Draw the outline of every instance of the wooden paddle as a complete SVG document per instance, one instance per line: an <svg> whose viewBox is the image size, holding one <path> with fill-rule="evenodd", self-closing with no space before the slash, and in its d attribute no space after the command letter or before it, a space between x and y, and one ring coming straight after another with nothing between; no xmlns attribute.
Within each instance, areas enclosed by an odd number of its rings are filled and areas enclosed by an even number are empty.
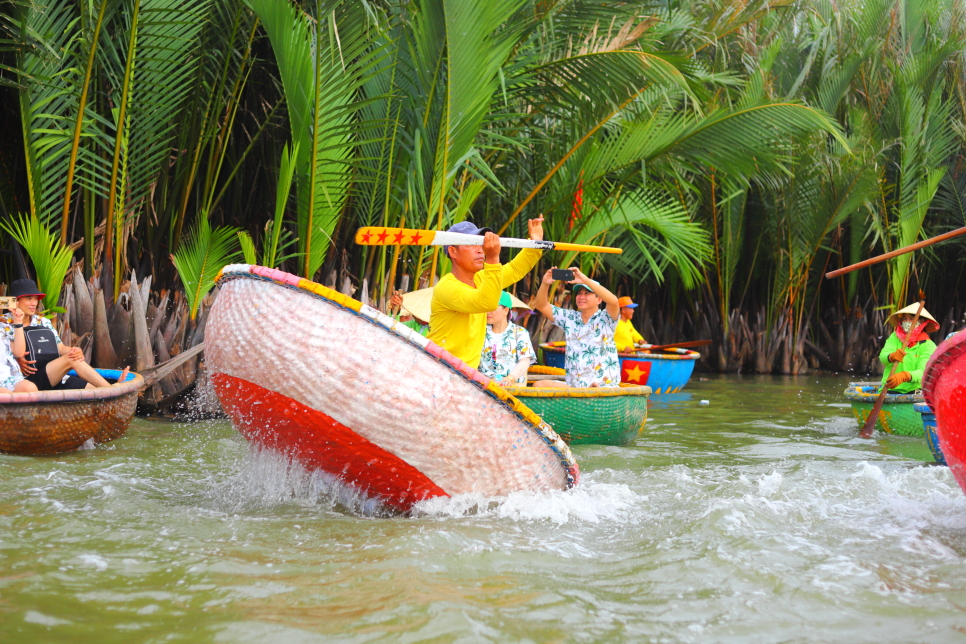
<svg viewBox="0 0 966 644"><path fill-rule="evenodd" d="M942 241L966 234L966 226L934 237L863 261L849 266L832 271L826 274L826 278L833 278L853 271L861 268L879 263L900 255L926 247Z"/></svg>
<svg viewBox="0 0 966 644"><path fill-rule="evenodd" d="M873 407L859 435L862 438L870 438L873 434L877 418L879 414L887 392L887 385L884 383ZM913 330L917 327L921 313L924 307L924 300L921 299L911 327ZM900 362L893 363L887 380L893 376ZM907 346L903 342L903 348L908 348L912 345Z"/></svg>
<svg viewBox="0 0 966 644"><path fill-rule="evenodd" d="M369 226L361 228L356 232L355 240L357 244L371 246L406 245L439 246L483 245L484 236L438 231ZM500 237L502 248L531 248L543 250L553 250L620 254L624 251L620 248L547 241L530 240Z"/></svg>
<svg viewBox="0 0 966 644"><path fill-rule="evenodd" d="M662 350L672 348L689 348L709 345L712 344L712 340L697 340L671 344L661 345L644 345L639 348L643 351Z"/></svg>

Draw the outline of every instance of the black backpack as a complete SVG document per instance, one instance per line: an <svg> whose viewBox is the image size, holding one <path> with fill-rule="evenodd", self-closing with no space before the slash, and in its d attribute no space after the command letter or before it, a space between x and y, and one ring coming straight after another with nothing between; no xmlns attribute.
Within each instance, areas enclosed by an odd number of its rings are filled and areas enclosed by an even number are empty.
<svg viewBox="0 0 966 644"><path fill-rule="evenodd" d="M49 362L59 357L59 350L54 332L49 328L42 326L30 326L24 328L25 338L29 354L27 359L35 361L38 364Z"/></svg>

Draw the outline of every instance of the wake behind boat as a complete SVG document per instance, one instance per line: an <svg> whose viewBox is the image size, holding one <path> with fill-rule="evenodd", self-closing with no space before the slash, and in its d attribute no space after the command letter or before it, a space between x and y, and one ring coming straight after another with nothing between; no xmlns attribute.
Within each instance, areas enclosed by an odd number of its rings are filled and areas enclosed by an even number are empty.
<svg viewBox="0 0 966 644"><path fill-rule="evenodd" d="M307 466L336 476L363 493L403 512L422 499L473 492L494 496L520 491L542 492L576 486L580 471L568 447L548 425L500 386L412 330L367 305L315 283L278 270L248 265L229 265L219 274L220 294L211 311L206 332L206 354L215 390L234 426L250 441L288 454Z"/></svg>

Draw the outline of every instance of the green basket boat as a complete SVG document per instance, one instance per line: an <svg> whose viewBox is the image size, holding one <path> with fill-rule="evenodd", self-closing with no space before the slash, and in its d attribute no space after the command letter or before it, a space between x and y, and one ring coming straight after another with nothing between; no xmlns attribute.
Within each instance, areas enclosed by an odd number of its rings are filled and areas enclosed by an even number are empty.
<svg viewBox="0 0 966 644"><path fill-rule="evenodd" d="M891 434L907 436L925 436L921 417L914 409L915 404L925 402L920 392L913 394L886 394L875 428ZM851 404L853 413L860 428L865 424L879 394L881 386L881 382L860 382L850 383L845 393Z"/></svg>
<svg viewBox="0 0 966 644"><path fill-rule="evenodd" d="M567 444L627 445L641 433L647 418L647 402L652 390L646 386L622 385L618 387L590 388L556 388L506 387L507 391L517 398L549 424ZM530 369L530 375L564 375L565 370L549 367L535 366Z"/></svg>

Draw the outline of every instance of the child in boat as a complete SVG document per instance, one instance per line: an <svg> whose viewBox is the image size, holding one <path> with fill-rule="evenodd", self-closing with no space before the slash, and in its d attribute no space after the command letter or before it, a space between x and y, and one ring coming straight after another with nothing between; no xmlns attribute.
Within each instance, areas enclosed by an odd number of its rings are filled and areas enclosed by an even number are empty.
<svg viewBox="0 0 966 644"><path fill-rule="evenodd" d="M610 291L584 274L578 268L570 268L574 275L572 294L577 310L567 310L551 305L548 299L549 286L553 283L552 270L546 272L536 297L535 308L545 317L564 331L566 344L565 364L566 370L566 384L550 380L536 381L534 387L586 387L619 386L621 377L616 345L614 339L619 313L618 298Z"/></svg>
<svg viewBox="0 0 966 644"><path fill-rule="evenodd" d="M452 272L442 277L435 286L432 300L429 339L475 369L479 365L486 332L486 314L497 308L502 290L523 278L536 264L543 252L535 249L524 249L506 265L500 265L500 238L488 228L477 228L470 220L453 225L448 232L485 236L483 246L445 246L444 250L452 262ZM530 239L543 240L543 216L528 221Z"/></svg>
<svg viewBox="0 0 966 644"><path fill-rule="evenodd" d="M905 394L921 389L924 370L929 359L938 347L929 337L929 333L938 331L940 327L937 321L923 308L920 315L920 321L916 328L912 329L912 323L920 304L916 303L894 313L887 319L887 323L896 329L888 338L879 356L884 367L883 384L891 393ZM891 363L898 363L895 373L890 377Z"/></svg>
<svg viewBox="0 0 966 644"><path fill-rule="evenodd" d="M620 316L614 336L615 343L619 352L634 352L636 344L644 344L645 341L643 337L634 327L631 320L638 305L628 296L619 297L618 304L620 308Z"/></svg>
<svg viewBox="0 0 966 644"><path fill-rule="evenodd" d="M46 296L39 289L34 281L28 278L12 281L10 295L17 298L18 309L23 313L23 321L17 322L11 312L0 318L0 338L7 343L18 363L23 376L41 391L67 389L78 389L111 386L96 370L86 363L83 353L79 347L68 347L64 345L49 319L35 314L39 303ZM28 349L27 331L37 341L30 345L34 348ZM125 368L117 382L124 382L129 370ZM78 376L67 375L73 369Z"/></svg>
<svg viewBox="0 0 966 644"><path fill-rule="evenodd" d="M479 367L479 371L484 375L499 382L503 386L526 386L528 366L536 363L536 358L529 334L525 329L509 321L509 314L513 304L510 294L504 291L500 297L500 302L497 309L485 315L488 323Z"/></svg>
<svg viewBox="0 0 966 644"><path fill-rule="evenodd" d="M18 364L13 355L8 342L0 340L0 393L10 393L33 392L37 391L37 386L24 378ZM18 309L14 309L10 313L13 320L16 324L22 324L24 313ZM18 328L18 332L22 334L22 328Z"/></svg>

